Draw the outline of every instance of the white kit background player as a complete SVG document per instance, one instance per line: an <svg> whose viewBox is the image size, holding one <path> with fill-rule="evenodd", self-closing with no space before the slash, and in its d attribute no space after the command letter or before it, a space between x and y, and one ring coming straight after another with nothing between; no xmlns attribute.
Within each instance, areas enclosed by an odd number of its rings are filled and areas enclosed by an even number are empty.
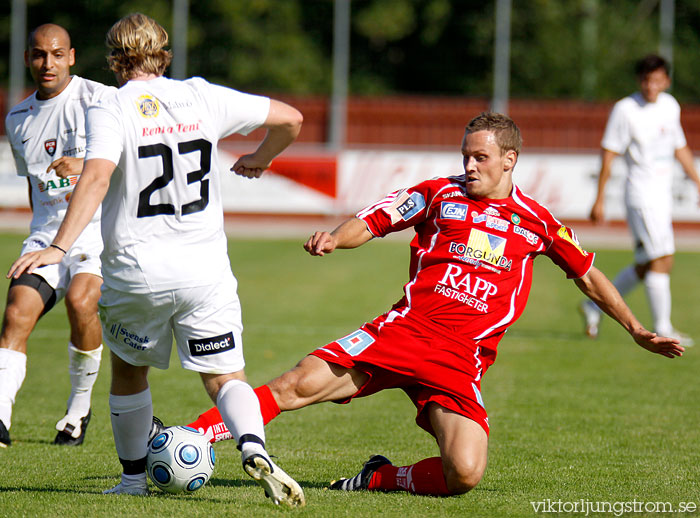
<svg viewBox="0 0 700 518"><path fill-rule="evenodd" d="M82 168L86 142L85 117L87 108L101 98L112 94L116 89L72 75L69 70L75 62L75 51L71 47L69 34L60 26L45 23L30 34L25 60L37 88L36 92L11 110L6 119L6 128L18 174L27 178L33 216L29 238L24 241L22 253L46 248L52 241L65 215L69 200ZM46 266L12 280L8 292L0 343L0 447L9 445L12 408L18 391L25 377L27 358L27 341L39 318L64 296L71 329L69 350L69 370L72 387L65 416L55 425L58 431L54 443L62 445L78 445L83 442L91 413L91 392L99 370L101 355L101 328L97 313L97 302L100 295L101 277L99 256L102 249L100 230L100 214L99 209L72 246L62 251L60 264Z"/></svg>
<svg viewBox="0 0 700 518"><path fill-rule="evenodd" d="M672 183L675 158L679 161L686 175L694 184L700 195L700 180L694 166L692 153L686 142L680 120L680 107L677 101L665 91L670 85L669 65L661 56L649 55L637 62L635 70L640 87L640 91L622 99L615 104L608 121L602 142L602 160L597 197L592 208L590 218L597 223L604 221L604 192L614 158L619 155L624 155L627 168L625 199L628 225L633 236L635 249L634 263L619 272L613 283L623 296L643 281L651 310L655 332L660 335L678 338L684 346L694 345L692 338L674 328L671 322L671 300L670 277L675 249L672 222ZM588 300L581 305L586 322L586 334L596 338L601 314L600 309Z"/></svg>
<svg viewBox="0 0 700 518"><path fill-rule="evenodd" d="M254 153L241 157L232 169L248 177L260 176L274 158L295 139L302 125L301 113L284 103L214 85L198 77L179 82L162 76L170 61L165 30L146 15L132 14L117 22L107 34L107 44L112 50L109 61L121 87L113 97L88 111L88 148L84 170L54 244L64 249L74 241L102 200L103 266L104 284L100 307L105 342L111 348L112 376L110 403L115 444L124 471L120 483L105 493L147 494L145 463L153 410L147 376L149 366L167 369L174 335L183 368L199 372L208 392L238 442L245 471L259 483L274 502L295 506L305 504L301 487L270 460L264 446L264 429L257 396L245 381L240 304L236 292L238 284L231 271L223 225L217 141L233 132L246 134L259 127L267 128L267 135ZM59 261L60 251L53 247L18 258L9 274L32 271L37 265Z"/></svg>

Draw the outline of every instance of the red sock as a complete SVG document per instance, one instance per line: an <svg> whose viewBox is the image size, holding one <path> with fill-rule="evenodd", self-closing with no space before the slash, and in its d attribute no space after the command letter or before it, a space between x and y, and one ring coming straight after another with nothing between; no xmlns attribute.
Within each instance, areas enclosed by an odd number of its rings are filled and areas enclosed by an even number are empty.
<svg viewBox="0 0 700 518"><path fill-rule="evenodd" d="M413 494L437 496L447 496L451 494L448 490L443 472L441 457L432 457L409 466L400 467L389 465L382 466L373 475L368 486L369 490L398 491L405 491Z"/></svg>
<svg viewBox="0 0 700 518"><path fill-rule="evenodd" d="M202 414L193 422L187 425L188 426L197 429L203 430L205 436L209 437L210 444L222 440L231 438L231 435L224 423L216 405Z"/></svg>
<svg viewBox="0 0 700 518"><path fill-rule="evenodd" d="M233 438L223 421L216 405L202 414L193 422L187 425L196 429L202 429L212 444L224 440ZM281 412L268 386L262 385L254 390L259 400L263 420L263 424L267 424Z"/></svg>
<svg viewBox="0 0 700 518"><path fill-rule="evenodd" d="M254 389L254 390L259 400L264 425L268 424L273 419L280 414L281 411L270 389L266 384L261 386Z"/></svg>

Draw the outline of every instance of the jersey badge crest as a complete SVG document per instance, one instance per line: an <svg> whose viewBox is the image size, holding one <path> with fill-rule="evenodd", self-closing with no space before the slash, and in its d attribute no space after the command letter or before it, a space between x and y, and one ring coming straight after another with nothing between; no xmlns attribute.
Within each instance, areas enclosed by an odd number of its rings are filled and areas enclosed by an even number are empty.
<svg viewBox="0 0 700 518"><path fill-rule="evenodd" d="M360 329L336 341L350 356L357 356L375 342L375 339L368 333Z"/></svg>
<svg viewBox="0 0 700 518"><path fill-rule="evenodd" d="M449 219L454 220L465 221L467 216L468 207L466 204L451 202L441 202L440 219Z"/></svg>
<svg viewBox="0 0 700 518"><path fill-rule="evenodd" d="M150 95L142 95L136 100L136 104L138 109L140 113L144 118L148 118L157 117L159 113L159 103L157 99Z"/></svg>
<svg viewBox="0 0 700 518"><path fill-rule="evenodd" d="M56 146L57 142L55 138L51 139L49 139L44 142L44 146L46 151L49 155L53 157L56 151Z"/></svg>
<svg viewBox="0 0 700 518"><path fill-rule="evenodd" d="M521 221L521 219L519 215L515 213L514 212L511 216L511 220L514 225L519 225Z"/></svg>

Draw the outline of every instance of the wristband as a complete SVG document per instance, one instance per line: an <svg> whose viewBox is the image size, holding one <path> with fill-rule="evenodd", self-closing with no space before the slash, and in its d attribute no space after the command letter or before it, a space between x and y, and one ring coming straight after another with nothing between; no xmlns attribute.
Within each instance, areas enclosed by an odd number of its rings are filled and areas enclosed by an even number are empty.
<svg viewBox="0 0 700 518"><path fill-rule="evenodd" d="M59 250L65 254L67 254L66 250L65 250L57 245L52 243L48 246L55 248Z"/></svg>

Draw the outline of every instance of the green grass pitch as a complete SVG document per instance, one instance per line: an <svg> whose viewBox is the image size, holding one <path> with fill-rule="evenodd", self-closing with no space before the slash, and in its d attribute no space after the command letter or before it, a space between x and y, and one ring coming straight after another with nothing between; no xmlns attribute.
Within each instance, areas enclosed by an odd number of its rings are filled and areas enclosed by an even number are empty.
<svg viewBox="0 0 700 518"><path fill-rule="evenodd" d="M480 485L469 494L451 498L418 497L405 494L343 494L325 490L329 480L354 474L371 454L382 453L401 466L438 453L433 439L414 425L414 408L400 390L389 391L346 405L325 404L282 415L267 426L268 445L280 465L299 481L307 494L307 508L293 511L273 507L263 496L262 490L243 474L235 445L229 442L215 444L217 466L210 482L194 495L169 496L154 489L149 498L103 496L100 491L117 483L120 469L113 445L108 407L109 360L106 353L93 397L93 417L84 446L73 449L53 447L54 424L62 414L69 389L66 347L69 328L62 303L41 321L29 341L28 375L16 400L12 429L13 447L0 451L0 514L6 517L226 516L263 517L291 515L322 517L536 516L531 502L550 501L629 502L700 503L700 382L700 346L688 350L684 358L671 360L643 351L610 319L603 322L599 340L586 340L576 308L581 294L547 258L537 260L529 307L500 344L499 358L483 380L483 393L491 423L489 467ZM298 240L231 240L230 255L244 310L246 368L250 383L257 386L294 365L307 351L348 333L386 309L399 297L407 275L408 250L404 242L378 241L352 251L339 251L322 259L306 256ZM153 370L150 377L155 413L168 424L185 424L211 405L196 374L182 370L175 357L168 371ZM678 253L673 278L674 324L700 341L698 253ZM610 276L631 259L631 251L603 251L599 253L595 264ZM14 233L0 235L0 264L6 269L19 251L22 237ZM644 323L649 324L649 313L641 287L627 301Z"/></svg>

